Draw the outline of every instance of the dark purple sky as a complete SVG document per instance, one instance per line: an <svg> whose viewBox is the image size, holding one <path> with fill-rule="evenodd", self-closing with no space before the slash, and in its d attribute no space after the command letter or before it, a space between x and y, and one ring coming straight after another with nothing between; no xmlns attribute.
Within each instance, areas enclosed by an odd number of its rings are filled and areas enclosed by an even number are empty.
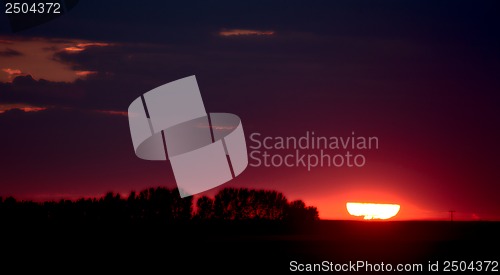
<svg viewBox="0 0 500 275"><path fill-rule="evenodd" d="M39 200L101 195L109 190L125 194L152 186L176 186L168 162L149 162L135 158L125 112L135 98L157 86L195 74L208 112L228 112L240 115L246 135L256 132L271 136L302 136L308 130L326 136L349 136L353 130L358 135L379 137L380 149L366 153L368 163L362 168L318 168L309 172L303 168L249 168L240 176L226 185L280 190L290 199L301 199L318 207L322 218L347 218L345 203L353 200L394 202L401 204L400 219L446 219L448 210L455 209L459 219L500 219L499 180L500 101L500 7L495 1L350 1L225 1L160 1L156 6L124 1L83 1L67 14L48 23L25 31L12 33L6 17L0 17L0 195Z"/></svg>

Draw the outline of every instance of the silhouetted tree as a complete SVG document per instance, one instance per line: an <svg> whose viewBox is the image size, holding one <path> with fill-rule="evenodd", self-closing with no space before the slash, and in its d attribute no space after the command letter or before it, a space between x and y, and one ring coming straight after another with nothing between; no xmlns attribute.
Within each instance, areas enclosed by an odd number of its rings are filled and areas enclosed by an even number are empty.
<svg viewBox="0 0 500 275"><path fill-rule="evenodd" d="M7 207L13 207L15 206L17 201L16 200L16 199L11 196L10 196L5 199L4 204Z"/></svg>
<svg viewBox="0 0 500 275"><path fill-rule="evenodd" d="M248 189L244 188L237 189L235 188L226 188L217 193L215 197L214 208L215 217L219 219L235 220L246 219L250 218L251 213L250 198L250 193Z"/></svg>
<svg viewBox="0 0 500 275"><path fill-rule="evenodd" d="M173 196L172 213L174 219L177 220L182 221L186 221L191 219L192 215L193 207L192 209L193 201L193 197L191 196L183 198L181 198L179 194L179 190L177 188L172 191L175 195Z"/></svg>
<svg viewBox="0 0 500 275"><path fill-rule="evenodd" d="M256 218L272 220L280 220L284 218L285 210L287 206L287 198L281 193L276 191L256 190L252 190L252 205L254 205L254 209L253 218Z"/></svg>
<svg viewBox="0 0 500 275"><path fill-rule="evenodd" d="M155 189L152 188L145 190L140 193L140 198L142 210L142 218L147 220L164 222L173 220L173 210L172 212L173 196L171 190L164 188L159 187Z"/></svg>
<svg viewBox="0 0 500 275"><path fill-rule="evenodd" d="M204 220L208 220L213 218L214 216L214 200L206 196L203 196L198 199L196 203L197 205L197 209L196 216L195 214L196 219Z"/></svg>
<svg viewBox="0 0 500 275"><path fill-rule="evenodd" d="M265 190L252 190L245 188L226 188L217 193L214 199L204 196L200 197L196 202L197 208L196 214L193 218L193 197L180 198L178 189L170 189L160 187L145 189L138 193L132 191L126 200L118 193L109 192L100 198L82 198L75 201L65 200L37 203L29 201L18 201L10 196L4 199L0 198L0 220L18 221L85 222L138 222L143 221L164 223L188 221L194 218L201 220L217 219L232 220L247 220L251 219L312 221L318 219L318 210L314 207L307 207L303 201L298 200L288 204L286 197L280 192Z"/></svg>
<svg viewBox="0 0 500 275"><path fill-rule="evenodd" d="M139 201L135 191L132 191L127 199L127 212L131 221L135 221L140 219L141 215L141 212L139 206Z"/></svg>
<svg viewBox="0 0 500 275"><path fill-rule="evenodd" d="M233 188L225 188L216 194L213 208L215 218L220 219L232 220L253 219L281 220L286 218L289 219L308 221L316 220L319 218L317 209L313 207L307 207L303 201L294 201L289 206L285 196L281 193L276 191L262 190L251 190L244 188L237 189Z"/></svg>
<svg viewBox="0 0 500 275"><path fill-rule="evenodd" d="M292 221L314 221L319 219L319 214L316 207L306 207L305 203L301 200L295 200L290 203L286 210L286 219Z"/></svg>

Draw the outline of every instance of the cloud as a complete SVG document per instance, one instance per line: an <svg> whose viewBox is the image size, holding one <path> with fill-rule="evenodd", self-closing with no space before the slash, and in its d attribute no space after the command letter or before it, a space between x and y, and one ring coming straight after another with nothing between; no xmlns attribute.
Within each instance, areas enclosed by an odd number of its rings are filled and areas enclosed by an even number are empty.
<svg viewBox="0 0 500 275"><path fill-rule="evenodd" d="M28 104L16 103L14 104L0 104L0 114L2 114L8 111L15 110L20 110L26 112L36 112L44 110L48 109L46 108L48 107L35 106Z"/></svg>
<svg viewBox="0 0 500 275"><path fill-rule="evenodd" d="M101 114L117 116L123 116L128 117L128 112L126 111L107 110L106 110L95 110L93 111Z"/></svg>
<svg viewBox="0 0 500 275"><path fill-rule="evenodd" d="M0 57L9 57L22 56L23 54L21 52L14 50L10 48L6 48L2 50L0 50Z"/></svg>
<svg viewBox="0 0 500 275"><path fill-rule="evenodd" d="M3 71L10 75L18 75L22 74L21 70L17 69L5 68L1 70Z"/></svg>
<svg viewBox="0 0 500 275"><path fill-rule="evenodd" d="M23 74L20 69L3 68L1 71L7 74L7 81L10 82L16 77L21 75Z"/></svg>
<svg viewBox="0 0 500 275"><path fill-rule="evenodd" d="M88 43L78 43L78 44L63 48L66 52L75 53L81 52L85 50L90 47L106 47L112 45L108 43L104 43L90 42L91 43L86 42Z"/></svg>
<svg viewBox="0 0 500 275"><path fill-rule="evenodd" d="M218 32L219 36L225 37L234 36L271 36L275 34L275 32L270 30L266 31L261 30L241 29L224 29Z"/></svg>
<svg viewBox="0 0 500 275"><path fill-rule="evenodd" d="M23 41L44 51L45 58L37 62L39 67L44 67L47 63L62 66L63 73L70 73L73 82L58 78L43 78L33 75L22 67L8 67L20 71L24 75L17 75L7 83L0 83L0 101L11 103L24 103L36 106L47 106L91 110L112 110L118 112L126 111L131 102L145 92L173 80L196 74L204 90L210 96L207 100L207 106L212 110L224 107L225 103L221 98L232 101L236 113L240 109L249 110L246 99L251 98L257 105L259 97L281 98L284 89L291 95L297 95L306 90L311 93L320 91L326 87L330 73L318 63L336 60L340 64L345 53L332 52L333 57L324 55L321 59L315 58L317 51L309 36L292 36L297 34L284 33L272 39L249 39L243 43L238 39L212 39L213 47L209 44L188 46L167 44L122 42L106 43L96 42L76 43L76 39L34 39ZM303 77L304 71L319 78L312 85L308 78ZM66 51L67 45L83 49L78 51ZM328 45L321 36L319 45ZM274 107L270 106L266 112L274 112ZM289 80L293 78L293 85L288 86ZM328 69L337 71L332 64Z"/></svg>
<svg viewBox="0 0 500 275"><path fill-rule="evenodd" d="M85 77L96 74L98 73L95 71L77 71L74 73L78 76Z"/></svg>
<svg viewBox="0 0 500 275"><path fill-rule="evenodd" d="M4 69L14 68L23 72L23 75L30 75L35 79L43 79L58 82L72 82L78 79L89 75L91 70L87 70L80 68L75 68L74 64L65 62L64 60L57 58L58 54L62 52L77 54L81 54L90 49L98 47L109 47L113 44L102 42L98 42L80 39L31 38L13 38L9 37L1 39L0 48L0 63ZM4 70L8 74L0 74L0 82L8 82L12 81L12 74ZM81 71L89 71L84 73Z"/></svg>
<svg viewBox="0 0 500 275"><path fill-rule="evenodd" d="M36 106L57 106L61 107L74 106L83 96L82 88L77 85L72 85L71 83L59 82L53 82L45 80L35 80L31 75L21 76L16 77L9 83L0 83L0 102L11 104L26 104Z"/></svg>
<svg viewBox="0 0 500 275"><path fill-rule="evenodd" d="M95 74L91 72L83 72L86 78L71 82L58 82L43 80L36 80L30 75L23 75L15 77L10 83L0 83L0 102L9 106L19 106L16 104L22 104L47 108L72 109L92 112L96 112L108 115L124 115L131 101L139 96L149 88L143 87L138 87L137 81L127 76L120 78L112 76ZM10 107L4 109L16 109Z"/></svg>

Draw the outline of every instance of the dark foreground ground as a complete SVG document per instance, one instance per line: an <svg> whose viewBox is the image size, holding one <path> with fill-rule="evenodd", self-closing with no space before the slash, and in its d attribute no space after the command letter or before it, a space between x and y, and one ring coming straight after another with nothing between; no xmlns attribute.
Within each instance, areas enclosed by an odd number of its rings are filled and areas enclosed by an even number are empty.
<svg viewBox="0 0 500 275"><path fill-rule="evenodd" d="M440 271L446 265L445 261L466 261L469 268L471 260L478 267L477 261L500 261L500 223L486 222L369 222L319 221L312 224L289 224L262 222L192 223L182 225L152 224L124 224L118 225L102 224L43 224L2 224L1 257L2 268L14 267L18 271L62 271L70 274L80 270L95 273L118 273L122 271L133 272L167 274L243 274L277 274L290 272L290 262L296 260L298 264L317 263L324 261L339 263L366 261L372 264L393 264L393 269L399 264L423 264L423 270L427 272L429 260L432 264L438 261ZM499 272L488 272L495 275ZM482 263L484 269L487 263Z"/></svg>

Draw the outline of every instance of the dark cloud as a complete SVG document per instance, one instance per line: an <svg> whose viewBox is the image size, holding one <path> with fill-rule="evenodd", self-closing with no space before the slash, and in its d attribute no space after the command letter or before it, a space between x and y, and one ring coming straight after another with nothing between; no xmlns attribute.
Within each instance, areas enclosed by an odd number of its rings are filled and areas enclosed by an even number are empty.
<svg viewBox="0 0 500 275"><path fill-rule="evenodd" d="M19 76L15 78L12 83L0 83L0 101L6 103L30 103L36 105L50 106L67 107L76 105L77 103L84 95L82 88L78 87L78 83L53 82L45 80L35 80L29 75L25 76Z"/></svg>
<svg viewBox="0 0 500 275"><path fill-rule="evenodd" d="M454 42L499 41L498 36L494 35L498 30L498 19L497 15L499 4L495 1L478 1L473 5L465 1L449 4L441 4L431 0L415 1L385 1L381 3L365 0L318 1L311 3L304 1L236 1L228 0L212 2L190 0L179 2L165 1L138 5L134 2L100 1L94 0L82 2L70 13L47 24L27 31L20 34L35 36L66 37L86 38L94 40L129 42L146 42L184 44L204 43L222 29L245 29L272 30L278 33L293 31L327 35L387 38L403 37L421 40L439 40L443 42Z"/></svg>
<svg viewBox="0 0 500 275"><path fill-rule="evenodd" d="M494 98L486 89L477 89L477 83L491 83L499 72L495 62L499 61L498 49L499 31L494 23L499 19L493 15L496 5L491 2L481 2L472 6L456 2L452 10L430 1L419 3L393 2L389 5L381 5L366 1L359 1L359 6L346 1L307 3L299 1L284 4L279 1L256 1L207 3L203 1L165 2L138 6L134 3L87 1L81 3L69 14L42 26L24 32L19 35L51 37L62 43L78 38L116 43L110 47L90 47L78 53L58 52L53 58L77 71L96 72L85 80L80 80L72 84L59 84L57 93L64 99L46 98L43 92L33 95L33 87L18 88L19 93L5 98L11 100L39 101L44 104L60 104L91 109L99 108L125 110L129 102L144 92L166 82L186 76L196 74L209 92L218 95L207 99L209 105L216 109L225 105L219 96L245 109L244 103L261 104L258 99L266 95L270 102L276 102L284 91L288 94L285 100L293 104L307 91L306 101L317 102L312 98L335 99L340 96L353 99L368 97L372 100L392 97L404 89L406 98L417 98L425 94L447 98L456 92L449 85L464 86ZM274 35L219 37L220 30L259 30L272 31ZM432 82L432 91L416 88L423 81ZM35 83L43 90L47 88L45 84Z"/></svg>
<svg viewBox="0 0 500 275"><path fill-rule="evenodd" d="M24 55L20 52L9 48L7 48L3 50L0 50L0 57L10 57L20 56Z"/></svg>

